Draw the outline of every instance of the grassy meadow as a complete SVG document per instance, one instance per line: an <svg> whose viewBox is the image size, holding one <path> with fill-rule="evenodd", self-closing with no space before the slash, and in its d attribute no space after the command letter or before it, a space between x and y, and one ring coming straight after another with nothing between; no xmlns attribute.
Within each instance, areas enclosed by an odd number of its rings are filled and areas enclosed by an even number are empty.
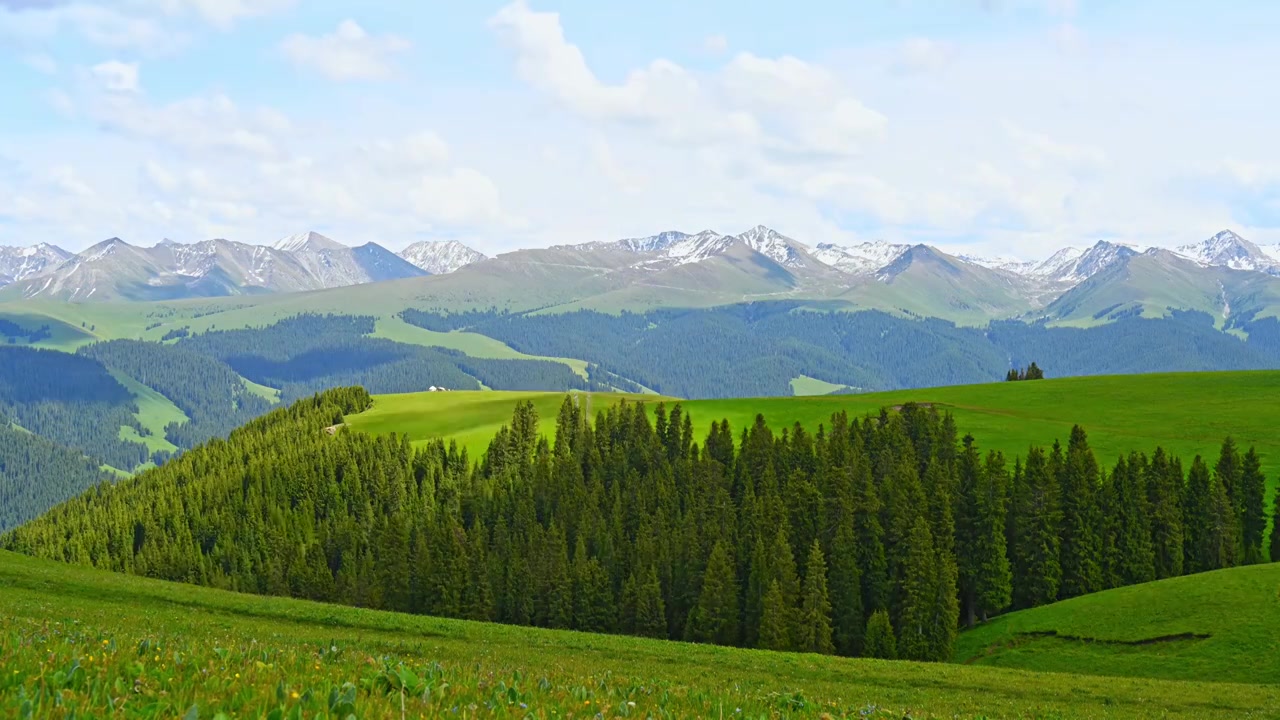
<svg viewBox="0 0 1280 720"><path fill-rule="evenodd" d="M1230 682L1280 684L1280 562L1179 577L1106 591L1000 617L958 637L955 660L967 664L1058 672L1087 672L1100 675L1137 676L1182 680L1211 679Z"/></svg>
<svg viewBox="0 0 1280 720"><path fill-rule="evenodd" d="M958 665L919 664L787 654L446 620L238 594L92 570L0 553L0 716L20 718L121 717L126 718L402 718L406 717L643 718L727 717L732 718L1267 718L1280 706L1280 688L1274 686L1086 676Z"/></svg>
<svg viewBox="0 0 1280 720"><path fill-rule="evenodd" d="M980 448L1000 450L1010 456L1025 454L1029 445L1066 441L1073 424L1083 425L1101 462L1108 465L1130 450L1149 452L1159 445L1189 462L1197 453L1214 460L1224 437L1231 434L1244 449L1254 444L1273 483L1280 468L1280 370L1081 377L832 396L680 401L694 421L696 438L702 439L714 420L727 419L737 433L762 413L775 429L798 422L813 431L841 409L857 417L908 402L930 403L953 414L961 432L974 435ZM548 433L554 429L554 415L565 395L558 393L455 392L377 396L373 410L346 419L353 428L374 433L402 432L415 441L439 437L455 439L473 454L482 453L498 428L509 420L516 401L533 400ZM583 393L583 400L601 409L623 397L656 402L659 398Z"/></svg>

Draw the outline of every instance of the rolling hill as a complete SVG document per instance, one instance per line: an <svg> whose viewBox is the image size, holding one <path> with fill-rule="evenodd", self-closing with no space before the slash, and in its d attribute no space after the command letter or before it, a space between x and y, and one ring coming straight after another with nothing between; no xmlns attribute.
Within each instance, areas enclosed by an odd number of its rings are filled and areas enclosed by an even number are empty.
<svg viewBox="0 0 1280 720"><path fill-rule="evenodd" d="M1219 718L1264 717L1280 704L1280 691L1272 686L1041 673L995 668L827 658L421 617L278 598L264 598L116 574L34 559L0 551L0 654L7 670L0 684L0 713L20 717L26 707L34 718L74 710L80 717L110 712L113 694L93 689L125 686L136 707L167 716L233 714L247 717L299 711L305 714L352 712L363 718L450 715L454 707L494 713L597 714L624 717L757 717L960 718ZM42 687L58 689L56 711L52 693L40 693Z"/></svg>
<svg viewBox="0 0 1280 720"><path fill-rule="evenodd" d="M727 420L736 433L749 426L760 413L777 428L799 423L813 432L841 410L858 417L912 402L935 406L953 414L961 431L975 435L981 448L999 450L1011 458L1025 455L1029 446L1065 442L1074 424L1084 427L1101 463L1108 468L1123 455L1135 450L1149 453L1157 446L1188 461L1198 454L1212 462L1225 436L1231 435L1241 447L1256 446L1270 487L1267 508L1280 482L1280 441L1273 429L1280 425L1280 370L1225 373L1182 373L1070 378L847 395L780 398L679 401L694 421L694 437L705 437L712 421ZM474 458L482 456L497 429L509 421L516 402L532 401L539 412L541 432L554 433L556 411L565 396L557 393L466 393L459 392L377 396L370 410L344 419L352 429L377 434L399 433L420 444L436 438L456 441ZM583 407L602 409L615 401L615 396L581 394ZM631 396L655 405L662 398Z"/></svg>
<svg viewBox="0 0 1280 720"><path fill-rule="evenodd" d="M1085 668L1089 674L1280 685L1280 664L1269 661L1280 653L1280 562L1174 578L1106 591L1004 616L960 635L955 660L965 664L1056 672L1078 672Z"/></svg>

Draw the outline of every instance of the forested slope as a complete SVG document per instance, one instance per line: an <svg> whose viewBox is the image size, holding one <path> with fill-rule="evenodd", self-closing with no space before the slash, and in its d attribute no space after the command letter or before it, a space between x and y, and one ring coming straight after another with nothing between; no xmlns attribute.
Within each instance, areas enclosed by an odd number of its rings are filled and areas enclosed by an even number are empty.
<svg viewBox="0 0 1280 720"><path fill-rule="evenodd" d="M1165 319L1125 318L1110 324L1089 328L1057 328L1014 321L994 322L984 328L962 327L934 318L909 319L878 312L818 312L794 302L776 301L691 310L662 310L614 315L590 311L527 314L489 311L452 314L408 309L400 315L406 322L435 331L463 329L488 335L528 354L581 358L665 395L689 398L757 397L791 395L791 381L802 375L864 391L989 382L1003 378L1009 369L1038 361L1051 377L1172 371L1262 369L1280 367L1280 345L1275 342L1274 320L1245 324L1252 334L1247 341L1217 330L1208 314L1175 312Z"/></svg>
<svg viewBox="0 0 1280 720"><path fill-rule="evenodd" d="M114 467L128 470L151 459L146 446L121 439L119 429L125 426L132 427L140 433L145 432L134 416L138 409L131 394L98 362L90 358L53 351L0 346L0 417L66 447L79 451Z"/></svg>
<svg viewBox="0 0 1280 720"><path fill-rule="evenodd" d="M550 361L479 359L451 350L410 345L372 337L376 323L373 316L352 316L303 314L263 328L205 332L179 340L179 347L220 359L249 380L281 390L283 400L288 401L333 387L356 384L378 393L413 392L436 386L462 390L484 387L509 390L609 389L604 385L585 381L564 364Z"/></svg>
<svg viewBox="0 0 1280 720"><path fill-rule="evenodd" d="M181 448L189 448L212 437L222 436L271 409L272 403L248 391L241 377L224 362L182 347L130 340L116 340L86 346L77 351L80 355L95 359L110 369L119 371L164 395L186 414L189 419L187 423L172 423L165 428L166 439Z"/></svg>
<svg viewBox="0 0 1280 720"><path fill-rule="evenodd" d="M44 510L79 494L88 488L111 477L100 470L97 464L80 453L68 449L32 433L0 425L0 533L35 517Z"/></svg>
<svg viewBox="0 0 1280 720"><path fill-rule="evenodd" d="M914 405L857 421L838 414L818 433L769 427L762 416L741 432L717 422L700 444L681 408L656 412L635 403L606 408L592 420L570 397L561 405L554 444L537 436L537 413L523 403L478 463L437 441L415 451L404 438L325 430L371 402L361 389L341 389L303 400L133 479L95 489L5 536L6 549L132 573L248 591L447 616L755 647L928 660L947 660L960 619L967 622L1110 588L1267 559L1263 482L1256 455L1226 442L1213 469L1199 457L1185 463L1161 450L1127 455L1112 469L1100 469L1083 430L1074 430L1066 447L1030 448L1024 459L983 452L949 417Z"/></svg>

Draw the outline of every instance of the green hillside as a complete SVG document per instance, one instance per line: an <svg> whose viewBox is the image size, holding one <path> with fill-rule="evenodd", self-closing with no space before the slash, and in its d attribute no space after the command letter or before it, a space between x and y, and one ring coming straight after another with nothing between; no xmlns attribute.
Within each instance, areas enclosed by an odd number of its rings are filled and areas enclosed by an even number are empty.
<svg viewBox="0 0 1280 720"><path fill-rule="evenodd" d="M1091 445L1104 463L1113 462L1122 453L1160 447L1189 461L1196 454L1214 457L1223 438L1230 433L1244 448L1255 444L1269 476L1280 472L1280 402L1280 371L1215 372L1064 378L1039 381L931 388L866 394L807 397L680 401L693 417L696 437L704 437L712 421L726 419L739 431L752 422L756 414L762 414L775 426L799 422L813 430L841 409L857 417L908 402L935 404L954 414L960 431L974 435L983 448L1000 450L1011 456L1024 454L1029 445L1065 440L1074 424L1082 425L1089 433ZM508 421L517 400L533 399L546 427L564 395L556 393L423 393L377 397L372 411L346 419L351 427L376 433L400 432L416 441L437 437L455 438L473 454L484 451L495 430ZM592 401L603 407L614 400L597 394Z"/></svg>
<svg viewBox="0 0 1280 720"><path fill-rule="evenodd" d="M405 435L418 442L425 442L435 438L445 438L456 441L474 458L481 457L500 427L510 422L514 405L527 400L533 402L540 418L539 433L554 435L556 413L565 398L565 393L484 391L478 392L451 392L440 393L416 393L378 396L371 410L345 418L346 423L354 429L379 435L394 433ZM654 396L593 393L574 393L588 407L602 410L624 398L652 401Z"/></svg>
<svg viewBox="0 0 1280 720"><path fill-rule="evenodd" d="M19 717L121 716L126 717L265 717L280 708L281 716L387 718L416 717L594 717L1109 718L1220 718L1269 717L1280 704L1280 688L1264 686L1115 678L785 654L411 616L276 598L263 598L103 572L0 553L0 716Z"/></svg>
<svg viewBox="0 0 1280 720"><path fill-rule="evenodd" d="M1280 684L1280 620L1280 564L1275 563L1192 575L1106 591L1004 616L959 637L955 659L963 663L1043 671L1086 671L1100 675L1135 676L1171 679L1207 679L1246 683Z"/></svg>

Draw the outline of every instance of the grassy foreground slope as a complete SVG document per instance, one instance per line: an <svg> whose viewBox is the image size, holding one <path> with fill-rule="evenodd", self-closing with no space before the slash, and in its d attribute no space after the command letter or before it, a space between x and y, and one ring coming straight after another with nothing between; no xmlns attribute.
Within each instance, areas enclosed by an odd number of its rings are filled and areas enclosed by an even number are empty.
<svg viewBox="0 0 1280 720"><path fill-rule="evenodd" d="M0 715L7 717L332 717L606 717L1139 718L1144 717L1269 718L1280 705L1280 687L1095 677L986 668L838 659L452 621L237 594L96 571L0 552Z"/></svg>
<svg viewBox="0 0 1280 720"><path fill-rule="evenodd" d="M1245 683L1280 684L1280 564L1265 564L1199 574L1110 590L1004 616L959 636L955 659L963 663L1044 671L1082 671L1103 675L1136 676L1171 679L1211 679Z"/></svg>

